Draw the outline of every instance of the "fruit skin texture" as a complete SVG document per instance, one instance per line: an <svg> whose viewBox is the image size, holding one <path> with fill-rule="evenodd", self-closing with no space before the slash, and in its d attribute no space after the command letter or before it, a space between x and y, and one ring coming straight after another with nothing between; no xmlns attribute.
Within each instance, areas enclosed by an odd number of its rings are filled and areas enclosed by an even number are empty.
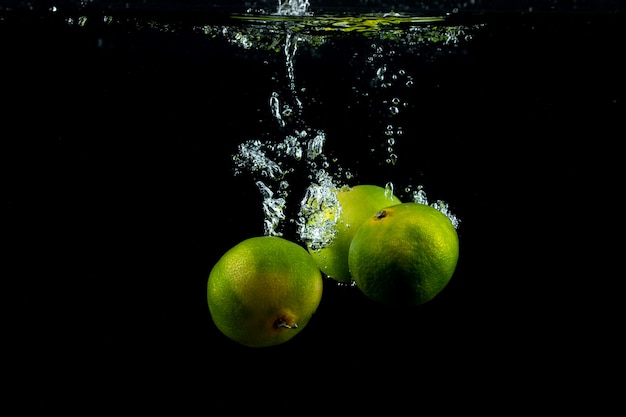
<svg viewBox="0 0 626 417"><path fill-rule="evenodd" d="M229 338L243 345L251 347L268 347L286 342L303 330L320 304L323 287L322 274L309 254L302 246L283 238L275 236L260 236L246 239L233 247L220 258L211 270L207 284L207 300L212 319L219 330Z"/></svg>
<svg viewBox="0 0 626 417"><path fill-rule="evenodd" d="M349 283L353 280L349 270L348 259L349 248L353 237L361 224L382 208L401 203L400 199L381 186L363 184L352 187L343 187L337 191L337 197L342 208L336 226L337 234L331 243L322 249L313 249L308 247L309 252L313 257L321 271L329 277L343 283ZM331 216L327 212L321 215Z"/></svg>
<svg viewBox="0 0 626 417"><path fill-rule="evenodd" d="M451 222L444 214L432 207L420 203L408 202L383 209L363 223L352 240L349 251L349 266L357 287L368 297L380 303L405 307L420 305L434 298L449 282L456 268L459 255L459 242L457 233Z"/></svg>

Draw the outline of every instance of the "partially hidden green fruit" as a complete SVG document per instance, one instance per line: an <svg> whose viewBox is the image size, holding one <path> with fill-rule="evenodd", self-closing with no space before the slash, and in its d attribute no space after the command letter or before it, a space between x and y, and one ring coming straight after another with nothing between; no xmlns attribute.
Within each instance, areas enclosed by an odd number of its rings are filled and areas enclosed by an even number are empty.
<svg viewBox="0 0 626 417"><path fill-rule="evenodd" d="M339 216L336 223L336 234L331 243L324 247L315 249L308 245L308 250L322 272L329 277L343 283L350 283L352 279L349 269L348 260L348 251L353 237L360 225L379 210L390 205L399 204L400 200L388 189L374 185L357 185L353 187L343 187L337 190L337 197L340 208ZM333 216L334 207L327 207L319 216L309 221L319 221L319 218L329 218Z"/></svg>
<svg viewBox="0 0 626 417"><path fill-rule="evenodd" d="M309 253L302 246L281 237L273 236L260 236L246 239L230 249L219 259L210 272L207 284L207 300L211 316L218 329L229 338L243 345L251 347L268 347L286 342L303 330L320 304L323 287L322 275Z"/></svg>
<svg viewBox="0 0 626 417"><path fill-rule="evenodd" d="M363 223L352 239L348 258L350 271L358 288L368 297L378 302L390 305L405 306L420 305L432 299L446 287L456 268L459 255L459 242L457 233L449 218L433 207L415 202L408 202L382 209Z"/></svg>

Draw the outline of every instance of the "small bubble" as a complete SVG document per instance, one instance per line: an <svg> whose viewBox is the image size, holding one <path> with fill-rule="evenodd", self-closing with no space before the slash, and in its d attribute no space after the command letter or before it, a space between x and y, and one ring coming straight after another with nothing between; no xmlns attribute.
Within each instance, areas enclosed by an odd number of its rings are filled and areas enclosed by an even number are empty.
<svg viewBox="0 0 626 417"><path fill-rule="evenodd" d="M397 115L399 112L399 108L396 106L391 106L389 109L390 113L393 115Z"/></svg>
<svg viewBox="0 0 626 417"><path fill-rule="evenodd" d="M383 67L378 68L377 72L376 70L376 75L378 80L383 81L385 76L385 71L386 73L387 69L386 65L381 66Z"/></svg>

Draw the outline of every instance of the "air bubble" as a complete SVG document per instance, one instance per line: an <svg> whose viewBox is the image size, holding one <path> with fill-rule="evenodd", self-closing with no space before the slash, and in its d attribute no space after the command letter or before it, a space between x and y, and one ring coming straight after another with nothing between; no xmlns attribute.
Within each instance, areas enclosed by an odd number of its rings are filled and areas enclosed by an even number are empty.
<svg viewBox="0 0 626 417"><path fill-rule="evenodd" d="M394 186L392 182L387 182L385 185L385 197L388 199L392 199L394 195Z"/></svg>
<svg viewBox="0 0 626 417"><path fill-rule="evenodd" d="M376 76L378 80L383 81L385 77L385 74L387 70L386 64L381 67L377 69L379 70L376 71Z"/></svg>
<svg viewBox="0 0 626 417"><path fill-rule="evenodd" d="M387 165L388 164L395 165L397 161L398 158L396 154L392 153L386 160Z"/></svg>

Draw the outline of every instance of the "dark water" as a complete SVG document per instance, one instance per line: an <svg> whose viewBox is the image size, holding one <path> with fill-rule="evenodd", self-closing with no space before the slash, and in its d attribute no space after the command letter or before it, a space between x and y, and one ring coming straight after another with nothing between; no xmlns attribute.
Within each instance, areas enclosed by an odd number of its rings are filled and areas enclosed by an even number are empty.
<svg viewBox="0 0 626 417"><path fill-rule="evenodd" d="M593 177L611 178L612 143L621 137L625 111L624 16L616 13L511 13L458 16L439 25L479 25L470 38L451 46L425 43L415 47L359 35L337 36L320 46L301 46L294 61L295 81L304 104L298 120L280 129L267 103L274 90L289 98L284 53L243 47L196 29L215 22L207 15L116 15L116 24L105 24L101 14L90 15L86 25L76 23L81 14L6 12L0 21L4 185L3 200L7 223L8 257L16 267L8 279L19 286L4 295L18 304L8 317L18 332L20 383L28 392L51 391L62 375L64 395L55 397L54 404L70 401L74 391L108 404L133 397L144 386L167 394L183 387L204 392L207 381L219 395L254 390L283 399L305 397L361 394L399 373L414 379L471 387L477 375L493 382L528 372L569 372L560 353L573 339L596 335L569 284L582 253L570 222L582 201L603 200L603 185ZM373 304L353 288L338 287L328 280L318 312L304 331L286 345L253 351L226 340L212 324L206 305L205 286L210 268L225 251L240 240L263 233L262 201L252 173L235 176L232 157L247 139L280 140L295 127L326 132L325 154L355 174L352 183L423 185L429 197L444 200L458 217L461 257L451 284L433 301L416 310L400 311ZM387 90L371 85L381 63L411 76L415 85ZM289 179L292 199L297 202L310 181L306 167L296 165ZM384 130L388 123L403 128L394 149L399 162L388 164ZM406 104L396 118L390 115L386 103L397 96ZM393 53L366 61L374 52L373 44ZM536 368L537 357L550 360L551 369ZM292 223L285 224L285 236L297 240ZM46 409L49 404L30 397L30 404Z"/></svg>

